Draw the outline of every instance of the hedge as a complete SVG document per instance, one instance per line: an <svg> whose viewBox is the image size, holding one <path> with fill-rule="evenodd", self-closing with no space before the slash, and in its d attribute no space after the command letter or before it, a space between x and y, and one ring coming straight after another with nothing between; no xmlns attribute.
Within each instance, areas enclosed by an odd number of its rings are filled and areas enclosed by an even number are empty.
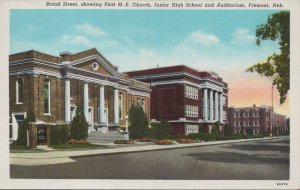
<svg viewBox="0 0 300 190"><path fill-rule="evenodd" d="M50 143L53 145L62 144L66 144L70 138L69 132L69 128L71 128L67 125L58 125L56 126L52 126L50 129L50 139L51 137Z"/></svg>

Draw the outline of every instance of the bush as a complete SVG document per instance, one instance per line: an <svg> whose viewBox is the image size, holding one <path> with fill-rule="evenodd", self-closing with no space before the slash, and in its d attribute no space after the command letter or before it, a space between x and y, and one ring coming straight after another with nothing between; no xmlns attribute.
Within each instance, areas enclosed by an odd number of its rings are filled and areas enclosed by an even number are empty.
<svg viewBox="0 0 300 190"><path fill-rule="evenodd" d="M35 122L35 117L33 113L32 112L28 112L28 113L21 126L19 126L18 131L18 137L16 143L18 145L27 145L27 130L29 130L29 122Z"/></svg>
<svg viewBox="0 0 300 190"><path fill-rule="evenodd" d="M115 140L114 143L117 144L133 144L136 143L132 140Z"/></svg>
<svg viewBox="0 0 300 190"><path fill-rule="evenodd" d="M68 144L90 144L87 140L83 139L78 140L74 139L70 139L67 143Z"/></svg>
<svg viewBox="0 0 300 190"><path fill-rule="evenodd" d="M69 139L70 138L69 133L69 126L67 125L56 125L58 126L54 126L50 128L51 141L50 139L50 141L52 145L63 144L67 143L67 142Z"/></svg>
<svg viewBox="0 0 300 190"><path fill-rule="evenodd" d="M171 134L172 131L171 126L167 121L163 121L159 123L151 123L151 128L148 129L148 136L155 139L166 139L170 138Z"/></svg>
<svg viewBox="0 0 300 190"><path fill-rule="evenodd" d="M139 105L132 105L130 108L128 113L129 127L128 127L130 139L137 139L147 137L148 127L148 119L146 115L143 110L143 108Z"/></svg>
<svg viewBox="0 0 300 190"><path fill-rule="evenodd" d="M228 137L232 135L233 134L233 130L232 127L231 127L227 124L225 124L224 127L224 136Z"/></svg>
<svg viewBox="0 0 300 190"><path fill-rule="evenodd" d="M194 143L195 141L191 139L183 138L178 138L180 139L176 139L176 142L185 144L190 143Z"/></svg>
<svg viewBox="0 0 300 190"><path fill-rule="evenodd" d="M166 139L162 140L155 140L154 142L159 145L170 145L175 144L174 140Z"/></svg>
<svg viewBox="0 0 300 190"><path fill-rule="evenodd" d="M77 106L76 113L76 114L72 121L70 125L70 138L72 139L79 140L83 139L84 140L87 138L88 134L88 124L85 117L83 112L80 106Z"/></svg>
<svg viewBox="0 0 300 190"><path fill-rule="evenodd" d="M228 136L223 136L225 137L221 136L217 137L216 140L234 140L241 139L244 137L242 136L244 135L240 134L236 133L238 134L231 134Z"/></svg>
<svg viewBox="0 0 300 190"><path fill-rule="evenodd" d="M143 138L137 140L140 142L154 142L155 139L147 137Z"/></svg>

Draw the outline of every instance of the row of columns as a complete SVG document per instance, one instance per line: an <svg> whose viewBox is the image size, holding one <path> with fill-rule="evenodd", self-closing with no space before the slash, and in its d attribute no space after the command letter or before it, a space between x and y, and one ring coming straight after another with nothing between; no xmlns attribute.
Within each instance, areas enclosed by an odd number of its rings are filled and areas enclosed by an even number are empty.
<svg viewBox="0 0 300 190"><path fill-rule="evenodd" d="M69 122L71 121L70 108L71 105L70 100L70 81L69 79L65 79L65 122ZM100 85L99 88L99 119L100 123L106 123L105 112L105 102L104 85ZM83 109L84 115L87 121L89 120L89 115L88 111L89 103L89 89L88 84L86 81L83 86ZM114 123L117 124L119 123L119 97L119 93L118 89L114 88Z"/></svg>
<svg viewBox="0 0 300 190"><path fill-rule="evenodd" d="M208 120L213 121L215 115L215 120L220 120L218 121L223 122L223 104L222 106L223 99L223 95L217 91L214 91L210 89L206 88L204 90L204 120ZM213 107L213 103L215 99L215 111L214 113ZM210 98L208 103L208 92L209 90L209 94ZM209 103L210 110L208 110L208 105ZM208 113L210 117L208 119Z"/></svg>

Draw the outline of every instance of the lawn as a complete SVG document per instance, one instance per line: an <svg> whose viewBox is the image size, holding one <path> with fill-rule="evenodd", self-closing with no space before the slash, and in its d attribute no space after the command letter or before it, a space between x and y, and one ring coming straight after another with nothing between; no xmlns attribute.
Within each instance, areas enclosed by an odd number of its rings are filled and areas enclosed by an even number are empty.
<svg viewBox="0 0 300 190"><path fill-rule="evenodd" d="M10 146L10 150L33 150L25 145L17 145L11 144Z"/></svg>
<svg viewBox="0 0 300 190"><path fill-rule="evenodd" d="M61 150L66 149L96 149L107 148L107 146L103 145L87 144L61 144L57 145L51 145L50 147L54 148L55 149Z"/></svg>

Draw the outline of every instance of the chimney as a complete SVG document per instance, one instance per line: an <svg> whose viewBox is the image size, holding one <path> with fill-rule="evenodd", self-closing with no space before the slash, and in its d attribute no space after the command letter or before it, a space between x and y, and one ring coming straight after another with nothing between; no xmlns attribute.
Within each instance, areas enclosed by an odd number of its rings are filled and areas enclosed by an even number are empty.
<svg viewBox="0 0 300 190"><path fill-rule="evenodd" d="M59 54L62 59L62 62L67 62L72 61L71 58L71 57L73 54L73 53L66 51L64 52L62 52Z"/></svg>

